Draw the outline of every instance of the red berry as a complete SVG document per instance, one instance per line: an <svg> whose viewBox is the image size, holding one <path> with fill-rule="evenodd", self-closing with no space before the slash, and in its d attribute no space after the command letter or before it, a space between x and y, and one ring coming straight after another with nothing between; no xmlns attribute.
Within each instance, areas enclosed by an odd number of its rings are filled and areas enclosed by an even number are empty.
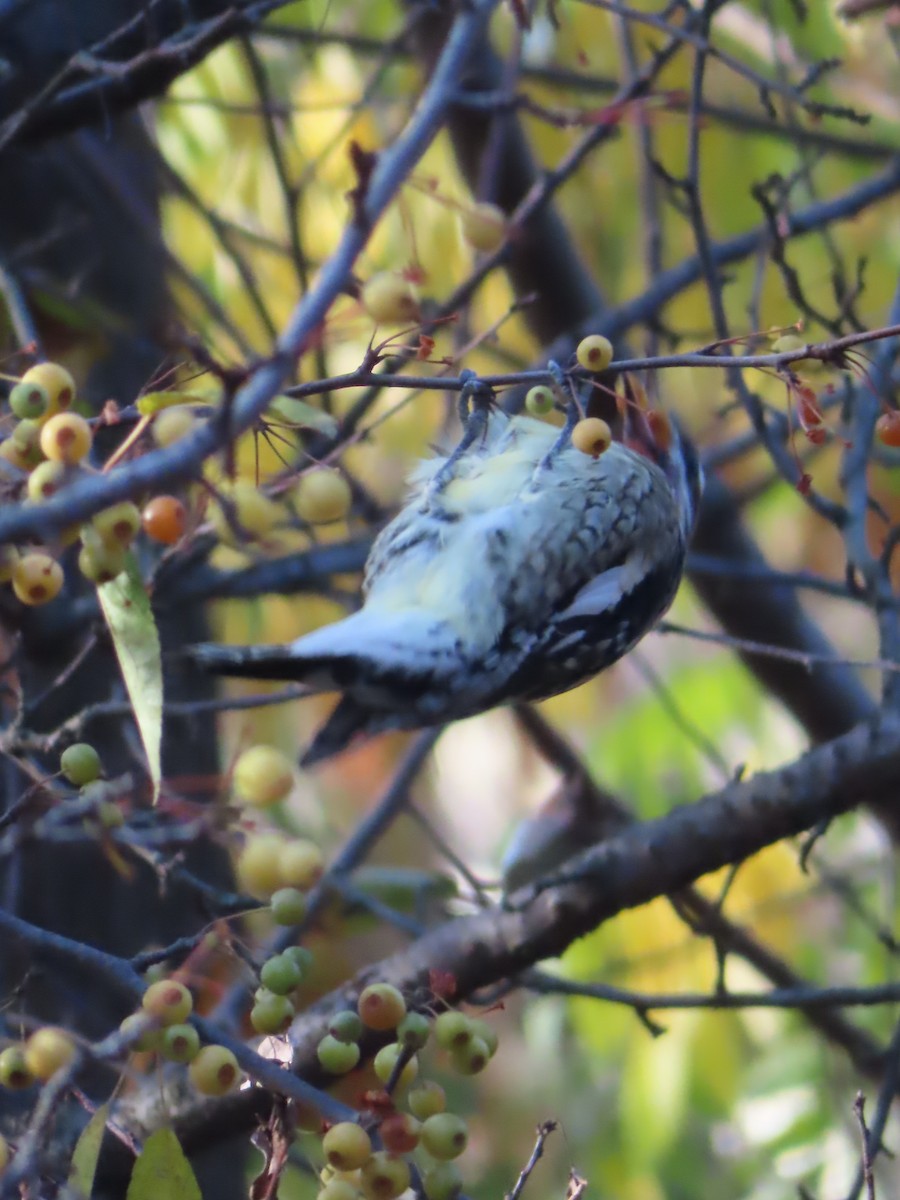
<svg viewBox="0 0 900 1200"><path fill-rule="evenodd" d="M145 507L142 514L142 525L147 535L154 540L167 545L175 544L184 534L187 524L187 511L183 503L171 494L154 497Z"/></svg>

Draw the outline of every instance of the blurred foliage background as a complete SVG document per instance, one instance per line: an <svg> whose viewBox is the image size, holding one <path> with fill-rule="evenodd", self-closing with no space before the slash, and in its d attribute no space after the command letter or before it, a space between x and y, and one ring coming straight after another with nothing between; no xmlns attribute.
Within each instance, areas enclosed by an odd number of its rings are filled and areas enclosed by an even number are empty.
<svg viewBox="0 0 900 1200"><path fill-rule="evenodd" d="M755 1200L846 1195L860 1158L851 1100L866 1080L800 1013L775 1009L654 1011L651 1031L629 1004L524 991L502 1000L500 1053L478 1080L441 1079L473 1122L465 1170L476 1198L508 1192L544 1119L562 1124L528 1188L562 1196L570 1166L589 1180L589 1195L639 1200L718 1196ZM348 146L375 151L391 143L416 105L424 75L407 32L415 12L387 1L306 0L281 6L249 36L232 39L181 76L146 114L160 153L162 226L179 323L225 365L264 355L343 234L356 177ZM697 254L696 231L671 180L685 176L690 148L693 53L674 53L645 98L610 108L613 95L666 38L660 5L644 0L622 15L601 4L537 4L525 31L514 4L499 6L490 35L504 65L538 172L557 170L588 129L609 121L614 133L569 171L555 199L581 259L613 311L652 288L660 274ZM897 22L882 12L850 24L825 0L799 4L748 0L719 6L704 80L699 187L708 234L718 243L763 225L754 186L779 175L795 212L842 195L881 172L899 150ZM641 819L655 817L734 778L791 761L807 746L807 732L727 646L659 632L604 676L541 707L593 774ZM702 893L725 908L776 955L821 985L880 983L897 977L892 843L870 813L841 819L801 862L800 845L778 844L726 876L705 878ZM454 875L460 911L478 901L469 876L495 884L509 837L559 781L509 711L459 723L444 734L413 798L429 823L401 816L372 855L373 880L409 901L403 868ZM852 328L885 325L900 267L900 208L892 195L789 243L789 260L809 305L829 317L816 323L770 258L766 241L725 268L723 298L733 334L761 352L785 329L815 342ZM216 547L211 562L223 571L365 534L398 506L412 462L456 434L452 395L383 387L339 459L357 495L352 518L318 533L288 527L263 544ZM415 278L427 316L456 293L480 261L459 228L473 196L447 134L440 134L402 189L356 265L358 282L383 269ZM709 993L722 981L714 942L697 937L662 898L610 922L545 968L554 975L646 993ZM843 583L845 560L839 533L774 471L767 452L751 438L718 467L773 568ZM529 368L544 351L502 268L493 270L434 332L433 366L412 361L405 370L503 372ZM335 849L388 783L408 738L391 734L305 776L279 820ZM710 459L751 429L722 372L678 367L648 375L650 392L679 415ZM228 641L287 641L344 611L333 595L300 595L217 601L212 616L216 636ZM374 326L350 288L331 309L319 340L298 363L296 383L357 370L369 346L393 335ZM674 291L650 327L639 324L616 341L618 355L700 348L716 339L703 279ZM321 721L331 701L311 699L221 717L221 771L251 742L270 742L295 755ZM840 498L847 387L865 384L865 360L854 370L797 368L828 409L829 438L821 448L792 437L819 494ZM401 942L369 919L332 919L310 944L321 946L320 991ZM808 588L801 598L839 652L858 663L879 657L872 612L848 596ZM259 485L278 477L310 438L274 418L270 428L243 437L237 455L239 475ZM897 453L879 446L869 474L873 497L893 524L900 515ZM868 115L867 124L805 110L795 83L814 62L840 59L807 94ZM670 615L677 624L714 632L716 624L687 584ZM773 413L791 411L783 377L756 371L751 384ZM891 1036L896 1013L884 1006L854 1010L852 1019L882 1042ZM355 409L365 389L343 388L314 400L339 421ZM762 976L732 955L724 976L731 991L759 989ZM89 381L96 351L71 333L68 359ZM315 1182L296 1170L284 1181L283 1196L314 1196ZM883 1157L877 1170L886 1197L897 1180L896 1163ZM180 383L199 394L217 387L185 370ZM337 591L355 592L357 575L332 579ZM773 82L769 111L760 97L759 75ZM235 696L260 692L259 685L228 685ZM860 672L875 697L877 672Z"/></svg>

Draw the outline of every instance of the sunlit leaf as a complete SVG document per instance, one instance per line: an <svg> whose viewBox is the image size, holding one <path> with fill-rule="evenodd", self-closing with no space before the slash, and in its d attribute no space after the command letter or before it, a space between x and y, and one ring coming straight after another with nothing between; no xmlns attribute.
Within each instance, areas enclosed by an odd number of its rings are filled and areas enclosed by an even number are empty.
<svg viewBox="0 0 900 1200"><path fill-rule="evenodd" d="M201 1192L194 1173L174 1133L170 1129L162 1128L153 1133L145 1142L143 1149L135 1163L125 1200L202 1200Z"/></svg>

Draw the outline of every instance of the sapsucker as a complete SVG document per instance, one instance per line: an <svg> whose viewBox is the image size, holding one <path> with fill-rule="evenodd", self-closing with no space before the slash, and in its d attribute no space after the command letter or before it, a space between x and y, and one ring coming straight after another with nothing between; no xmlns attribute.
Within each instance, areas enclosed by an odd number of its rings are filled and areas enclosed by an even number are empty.
<svg viewBox="0 0 900 1200"><path fill-rule="evenodd" d="M461 443L451 455L427 460L413 473L407 503L376 539L366 565L361 610L284 646L195 646L192 657L205 669L219 674L306 682L315 691L340 691L342 699L301 760L305 766L334 755L359 735L427 726L470 716L504 703L542 699L569 690L618 660L661 618L679 586L702 485L702 472L693 447L666 418L654 423L636 406L626 408L623 437L595 458L571 445L571 421L565 429L482 406L474 408Z"/></svg>

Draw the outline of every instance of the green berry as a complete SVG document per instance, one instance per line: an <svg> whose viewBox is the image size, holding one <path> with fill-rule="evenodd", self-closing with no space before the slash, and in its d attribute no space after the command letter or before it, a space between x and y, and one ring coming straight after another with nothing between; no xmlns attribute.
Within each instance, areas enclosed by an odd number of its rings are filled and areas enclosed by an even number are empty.
<svg viewBox="0 0 900 1200"><path fill-rule="evenodd" d="M137 506L129 501L123 501L97 513L91 521L91 527L105 544L116 548L127 549L134 540L141 528L141 514Z"/></svg>
<svg viewBox="0 0 900 1200"><path fill-rule="evenodd" d="M341 1122L331 1127L324 1136L322 1146L328 1164L337 1171L352 1171L364 1166L372 1153L372 1144L368 1133L354 1122Z"/></svg>
<svg viewBox="0 0 900 1200"><path fill-rule="evenodd" d="M191 994L185 985L175 979L163 979L151 984L146 990L142 999L142 1007L145 1012L152 1016L163 1026L168 1026L185 1023L192 1010L193 1002Z"/></svg>
<svg viewBox="0 0 900 1200"><path fill-rule="evenodd" d="M360 995L358 1002L359 1017L368 1028L379 1031L387 1031L396 1028L406 1015L406 1004L402 994L395 986L385 983L376 983L366 987Z"/></svg>
<svg viewBox="0 0 900 1200"><path fill-rule="evenodd" d="M412 1114L421 1121L425 1121L430 1117L446 1110L446 1095L442 1086L433 1081L425 1080L410 1091L407 1100L408 1106Z"/></svg>
<svg viewBox="0 0 900 1200"><path fill-rule="evenodd" d="M488 1022L478 1018L474 1018L470 1020L470 1028L473 1036L482 1040L486 1045L488 1053L491 1058L495 1055L499 1044L499 1037L492 1025Z"/></svg>
<svg viewBox="0 0 900 1200"><path fill-rule="evenodd" d="M341 1042L350 1043L358 1041L362 1035L363 1029L362 1022L356 1012L349 1010L343 1010L333 1015L329 1024L329 1033Z"/></svg>
<svg viewBox="0 0 900 1200"><path fill-rule="evenodd" d="M38 464L30 474L27 481L26 488L28 498L35 503L40 503L44 502L57 493L65 482L69 474L69 469L64 463L46 461Z"/></svg>
<svg viewBox="0 0 900 1200"><path fill-rule="evenodd" d="M65 778L73 785L81 787L93 782L99 778L102 769L101 760L96 750L92 745L85 743L77 743L64 750L60 758L60 769Z"/></svg>
<svg viewBox="0 0 900 1200"><path fill-rule="evenodd" d="M282 953L292 959L300 969L302 976L305 976L313 965L314 959L312 952L305 947L299 946L289 946Z"/></svg>
<svg viewBox="0 0 900 1200"><path fill-rule="evenodd" d="M486 1066L491 1056L486 1042L481 1037L473 1036L461 1047L454 1047L450 1052L451 1065L459 1073L465 1075L474 1075L480 1073Z"/></svg>
<svg viewBox="0 0 900 1200"><path fill-rule="evenodd" d="M440 1047L446 1050L451 1050L465 1045L472 1036L471 1020L466 1015L454 1010L440 1014L434 1024L435 1039Z"/></svg>
<svg viewBox="0 0 900 1200"><path fill-rule="evenodd" d="M319 1042L317 1049L317 1055L322 1068L331 1074L339 1075L347 1073L356 1066L360 1058L360 1047L354 1043L345 1043L328 1034Z"/></svg>
<svg viewBox="0 0 900 1200"><path fill-rule="evenodd" d="M250 1013L250 1021L253 1028L258 1034L273 1035L282 1033L289 1027L295 1015L295 1008L287 996L277 994L266 989L259 989Z"/></svg>
<svg viewBox="0 0 900 1200"><path fill-rule="evenodd" d="M465 1150L468 1139L468 1129L465 1121L456 1114L445 1112L430 1117L423 1123L421 1131L421 1143L431 1156L440 1160L449 1160L457 1158Z"/></svg>
<svg viewBox="0 0 900 1200"><path fill-rule="evenodd" d="M280 954L267 960L263 965L260 972L260 981L265 988L278 995L286 995L297 987L301 981L302 975L301 969L292 958L286 955Z"/></svg>
<svg viewBox="0 0 900 1200"><path fill-rule="evenodd" d="M278 925L291 926L301 924L306 914L307 905L305 895L298 889L289 887L280 889L274 893L271 899L271 908L273 919Z"/></svg>
<svg viewBox="0 0 900 1200"><path fill-rule="evenodd" d="M82 575L91 582L98 584L108 583L119 576L126 567L126 551L122 548L102 543L98 545L83 545L78 556L78 568Z"/></svg>
<svg viewBox="0 0 900 1200"><path fill-rule="evenodd" d="M35 1078L28 1066L24 1047L18 1044L6 1047L0 1054L0 1085L10 1090L21 1090L27 1088L33 1083Z"/></svg>
<svg viewBox="0 0 900 1200"><path fill-rule="evenodd" d="M525 407L530 414L536 417L543 417L553 410L555 397L551 389L544 385L536 385L527 392L525 398Z"/></svg>
<svg viewBox="0 0 900 1200"><path fill-rule="evenodd" d="M462 1178L458 1169L454 1163L447 1161L437 1163L423 1172L422 1182L426 1200L454 1200L462 1190Z"/></svg>
<svg viewBox="0 0 900 1200"><path fill-rule="evenodd" d="M202 1094L212 1096L221 1096L226 1094L236 1086L240 1079L241 1072L234 1054L228 1049L220 1045L207 1045L202 1048L189 1066L189 1076L196 1090Z"/></svg>
<svg viewBox="0 0 900 1200"><path fill-rule="evenodd" d="M397 1040L402 1046L414 1050L422 1049L426 1044L430 1035L431 1023L427 1017L418 1013L408 1013L397 1027Z"/></svg>
<svg viewBox="0 0 900 1200"><path fill-rule="evenodd" d="M10 409L17 418L37 420L47 412L50 404L50 398L46 388L37 381L29 383L21 381L12 388L9 397Z"/></svg>
<svg viewBox="0 0 900 1200"><path fill-rule="evenodd" d="M369 1159L362 1169L361 1180L362 1191L369 1200L393 1200L410 1186L410 1169L404 1158L396 1158L383 1151L377 1151Z"/></svg>
<svg viewBox="0 0 900 1200"><path fill-rule="evenodd" d="M191 1024L178 1023L167 1027L163 1032L160 1047L160 1054L169 1061L181 1063L190 1063L195 1059L200 1049L200 1040L197 1032Z"/></svg>
<svg viewBox="0 0 900 1200"><path fill-rule="evenodd" d="M404 1048L397 1043L390 1043L379 1050L373 1061L373 1068L376 1075L383 1083L387 1084L393 1075L396 1064ZM418 1074L418 1062L414 1054L405 1064L397 1081L397 1087L407 1087L414 1082Z"/></svg>

